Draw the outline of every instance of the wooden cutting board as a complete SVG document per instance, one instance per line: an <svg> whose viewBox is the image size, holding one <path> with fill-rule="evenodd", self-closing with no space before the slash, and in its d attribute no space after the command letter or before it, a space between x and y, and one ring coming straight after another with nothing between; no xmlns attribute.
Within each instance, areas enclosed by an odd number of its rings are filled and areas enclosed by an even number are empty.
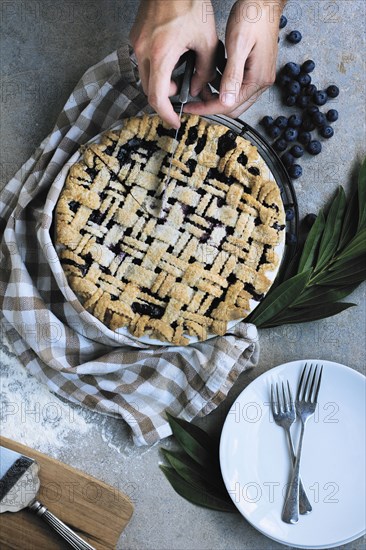
<svg viewBox="0 0 366 550"><path fill-rule="evenodd" d="M114 549L121 533L127 524L133 512L133 507L128 497L116 489L84 473L39 452L16 442L0 436L0 445L28 456L36 460L40 467L39 475L41 482L41 488L39 494L39 500L47 506L49 510L70 527L90 544L99 550L109 550ZM66 543L41 519L28 510L24 510L16 513L7 512L0 514L0 550L70 550L70 546Z"/></svg>

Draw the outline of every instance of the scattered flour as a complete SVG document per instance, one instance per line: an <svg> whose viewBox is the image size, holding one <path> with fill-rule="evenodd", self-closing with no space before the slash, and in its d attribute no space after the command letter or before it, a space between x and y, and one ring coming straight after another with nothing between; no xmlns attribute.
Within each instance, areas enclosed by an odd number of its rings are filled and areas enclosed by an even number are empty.
<svg viewBox="0 0 366 550"><path fill-rule="evenodd" d="M80 407L76 407L63 401L49 391L46 386L40 383L37 379L30 375L5 344L0 345L0 425L1 435L37 449L42 452L48 452L54 455L58 455L71 435L83 436L93 428L92 424L88 420L87 416L80 411Z"/></svg>
<svg viewBox="0 0 366 550"><path fill-rule="evenodd" d="M61 459L64 448L74 448L81 445L87 445L94 441L94 437L99 437L111 451L118 453L123 460L132 461L141 458L154 447L136 447L133 443L128 426L120 419L112 418L66 401L51 393L46 386L30 375L11 350L11 346L5 338L0 344L0 434L4 436Z"/></svg>

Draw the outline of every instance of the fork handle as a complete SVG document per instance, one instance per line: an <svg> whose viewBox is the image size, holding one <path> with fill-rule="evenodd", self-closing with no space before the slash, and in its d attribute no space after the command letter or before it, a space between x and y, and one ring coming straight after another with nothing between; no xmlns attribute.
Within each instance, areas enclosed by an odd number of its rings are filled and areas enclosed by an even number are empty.
<svg viewBox="0 0 366 550"><path fill-rule="evenodd" d="M299 508L300 514L307 514L312 511L312 507L310 503L304 488L302 481L300 476L299 481ZM286 430L292 461L292 467L294 467L296 458L292 439L290 429Z"/></svg>
<svg viewBox="0 0 366 550"><path fill-rule="evenodd" d="M287 523L293 524L298 522L299 518L299 495L300 473L300 463L302 451L303 438L305 429L305 425L304 422L301 422L301 431L299 445L297 454L285 502L283 509L282 516L282 520Z"/></svg>

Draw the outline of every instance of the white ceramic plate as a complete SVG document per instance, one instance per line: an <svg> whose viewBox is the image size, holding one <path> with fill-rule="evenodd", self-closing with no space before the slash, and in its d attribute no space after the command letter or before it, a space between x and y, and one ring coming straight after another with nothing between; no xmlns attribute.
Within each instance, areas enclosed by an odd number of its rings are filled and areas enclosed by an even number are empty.
<svg viewBox="0 0 366 550"><path fill-rule="evenodd" d="M287 363L267 371L251 383L238 397L232 406L225 421L220 442L220 462L225 485L239 511L260 532L278 542L295 547L321 549L330 548L351 542L365 533L366 516L365 485L366 412L365 408L366 378L355 370L330 361L306 360ZM284 496L290 473L290 464L285 431L275 424L269 407L271 383L288 379L295 396L300 373L306 362L324 366L318 406L314 416L308 420L304 438L301 471L302 481L313 508L310 514L301 517L296 525L285 524L281 519ZM299 431L299 421L292 428L297 446Z"/></svg>

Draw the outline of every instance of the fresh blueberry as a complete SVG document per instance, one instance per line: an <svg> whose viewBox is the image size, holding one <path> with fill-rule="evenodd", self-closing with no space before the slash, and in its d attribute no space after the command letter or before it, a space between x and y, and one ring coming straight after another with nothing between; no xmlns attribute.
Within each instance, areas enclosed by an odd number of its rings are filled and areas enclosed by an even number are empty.
<svg viewBox="0 0 366 550"><path fill-rule="evenodd" d="M311 107L310 105L306 111L307 116L312 117L315 113L319 112L319 107L315 105L312 105Z"/></svg>
<svg viewBox="0 0 366 550"><path fill-rule="evenodd" d="M295 160L292 154L288 152L285 152L281 157L281 159L285 167L288 168L293 164Z"/></svg>
<svg viewBox="0 0 366 550"><path fill-rule="evenodd" d="M267 131L269 136L274 139L278 138L281 133L281 129L277 126L273 124L273 125L268 128Z"/></svg>
<svg viewBox="0 0 366 550"><path fill-rule="evenodd" d="M299 158L303 156L304 152L304 148L299 145L295 145L290 149L290 153L296 158Z"/></svg>
<svg viewBox="0 0 366 550"><path fill-rule="evenodd" d="M287 87L288 85L291 81L292 80L290 76L286 74L280 74L278 77L277 81L280 87Z"/></svg>
<svg viewBox="0 0 366 550"><path fill-rule="evenodd" d="M303 94L308 96L312 96L316 93L317 89L315 85L313 84L311 84L303 88L302 92Z"/></svg>
<svg viewBox="0 0 366 550"><path fill-rule="evenodd" d="M295 80L293 80L287 85L287 89L291 95L297 95L300 93L301 89L300 83Z"/></svg>
<svg viewBox="0 0 366 550"><path fill-rule="evenodd" d="M297 105L302 109L304 109L309 106L311 100L309 96L305 95L298 95L296 99L296 105Z"/></svg>
<svg viewBox="0 0 366 550"><path fill-rule="evenodd" d="M291 233L286 233L286 239L285 241L287 245L295 245L297 243L297 239L295 234Z"/></svg>
<svg viewBox="0 0 366 550"><path fill-rule="evenodd" d="M302 169L302 167L298 164L293 164L288 168L288 172L291 178L293 179L297 179L301 177L303 172Z"/></svg>
<svg viewBox="0 0 366 550"><path fill-rule="evenodd" d="M299 64L292 62L288 62L283 68L284 74L286 74L293 77L298 76L300 73L301 69Z"/></svg>
<svg viewBox="0 0 366 550"><path fill-rule="evenodd" d="M307 152L312 155L317 155L321 152L322 148L322 147L321 143L317 140L313 140L308 144L307 148Z"/></svg>
<svg viewBox="0 0 366 550"><path fill-rule="evenodd" d="M338 97L339 93L340 92L338 87L335 85L331 85L327 88L326 92L329 97L333 99L337 97Z"/></svg>
<svg viewBox="0 0 366 550"><path fill-rule="evenodd" d="M288 126L290 126L292 128L296 128L300 127L302 123L302 119L300 115L296 114L294 114L290 116L288 120Z"/></svg>
<svg viewBox="0 0 366 550"><path fill-rule="evenodd" d="M304 132L300 132L298 138L299 143L301 143L305 146L309 144L311 140L311 133L307 131L302 131Z"/></svg>
<svg viewBox="0 0 366 550"><path fill-rule="evenodd" d="M283 29L287 24L287 18L283 15L281 15L279 26L280 29Z"/></svg>
<svg viewBox="0 0 366 550"><path fill-rule="evenodd" d="M319 128L325 125L326 121L326 117L325 116L322 112L318 111L319 112L315 112L312 116L312 120L317 127Z"/></svg>
<svg viewBox="0 0 366 550"><path fill-rule="evenodd" d="M334 109L332 109L327 112L326 117L329 122L336 122L338 119L338 111Z"/></svg>
<svg viewBox="0 0 366 550"><path fill-rule="evenodd" d="M300 42L302 38L302 33L301 35L300 31L294 30L295 31L291 31L288 35L287 33L286 39L291 43L296 44Z"/></svg>
<svg viewBox="0 0 366 550"><path fill-rule="evenodd" d="M315 62L312 60L307 60L302 64L301 68L305 73L309 73L313 71L315 68Z"/></svg>
<svg viewBox="0 0 366 550"><path fill-rule="evenodd" d="M303 122L301 126L301 129L306 132L310 132L314 130L315 129L315 125L309 117L306 117Z"/></svg>
<svg viewBox="0 0 366 550"><path fill-rule="evenodd" d="M285 151L287 147L287 143L285 139L279 139L273 143L273 147L276 151L280 153Z"/></svg>
<svg viewBox="0 0 366 550"><path fill-rule="evenodd" d="M296 140L298 136L298 131L294 128L288 128L284 133L284 137L287 142L292 142Z"/></svg>
<svg viewBox="0 0 366 550"><path fill-rule="evenodd" d="M294 219L295 215L294 209L290 208L289 208L287 209L286 210L286 220L288 221L292 221Z"/></svg>
<svg viewBox="0 0 366 550"><path fill-rule="evenodd" d="M322 106L327 102L328 98L327 92L323 91L318 91L314 93L313 97L313 101L316 105L321 106Z"/></svg>
<svg viewBox="0 0 366 550"><path fill-rule="evenodd" d="M277 126L281 129L283 129L287 127L288 123L288 121L286 117L284 116L280 116L278 117L277 117L274 123Z"/></svg>
<svg viewBox="0 0 366 550"><path fill-rule="evenodd" d="M297 80L303 88L311 84L311 77L309 74L301 72L297 77Z"/></svg>
<svg viewBox="0 0 366 550"><path fill-rule="evenodd" d="M332 127L330 126L323 126L319 131L321 136L324 138L328 139L334 136L334 131Z"/></svg>
<svg viewBox="0 0 366 550"><path fill-rule="evenodd" d="M295 95L287 95L289 96L285 96L284 100L284 104L287 106L291 107L295 105L296 103L296 99L297 99Z"/></svg>
<svg viewBox="0 0 366 550"><path fill-rule="evenodd" d="M265 116L261 119L260 124L265 128L269 128L273 123L273 118L270 116Z"/></svg>
<svg viewBox="0 0 366 550"><path fill-rule="evenodd" d="M308 228L309 230L313 226L317 218L317 215L312 213L310 213L306 215L304 219L304 222Z"/></svg>

